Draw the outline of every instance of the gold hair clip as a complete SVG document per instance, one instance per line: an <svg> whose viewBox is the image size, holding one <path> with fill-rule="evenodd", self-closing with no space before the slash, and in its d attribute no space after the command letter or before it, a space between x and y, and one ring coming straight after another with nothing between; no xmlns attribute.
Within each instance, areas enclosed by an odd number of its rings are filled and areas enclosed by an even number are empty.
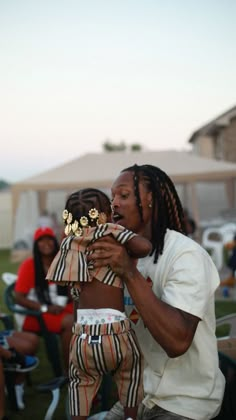
<svg viewBox="0 0 236 420"><path fill-rule="evenodd" d="M98 218L99 217L99 213L96 208L91 208L93 209L90 209L88 214L91 219L93 220Z"/></svg>
<svg viewBox="0 0 236 420"><path fill-rule="evenodd" d="M105 224L107 220L107 215L103 212L99 213L97 209L95 208L91 208L88 213L88 217L84 216L80 217L79 221L75 219L73 222L73 218L72 213L68 212L68 210L67 209L63 210L62 217L64 221L66 224L64 231L67 237L70 234L74 235L79 237L83 235L83 228L90 227L89 222L90 222L94 223L97 218L96 225Z"/></svg>
<svg viewBox="0 0 236 420"><path fill-rule="evenodd" d="M89 222L87 217L86 216L82 216L79 221L79 222L82 227L86 227L89 226Z"/></svg>

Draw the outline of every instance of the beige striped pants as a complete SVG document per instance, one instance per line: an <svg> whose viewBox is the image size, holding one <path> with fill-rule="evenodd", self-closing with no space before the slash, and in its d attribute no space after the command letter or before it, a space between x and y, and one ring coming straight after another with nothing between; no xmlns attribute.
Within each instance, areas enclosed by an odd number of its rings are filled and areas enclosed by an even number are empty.
<svg viewBox="0 0 236 420"><path fill-rule="evenodd" d="M137 343L137 340L129 320L126 319L121 321L107 324L88 325L74 324L70 350L69 377L69 400L70 414L73 416L88 416L90 411L93 400L96 395L101 384L103 375L107 373L111 373L117 385L119 397L121 403L123 407L137 407L143 398L143 359L141 351Z"/></svg>

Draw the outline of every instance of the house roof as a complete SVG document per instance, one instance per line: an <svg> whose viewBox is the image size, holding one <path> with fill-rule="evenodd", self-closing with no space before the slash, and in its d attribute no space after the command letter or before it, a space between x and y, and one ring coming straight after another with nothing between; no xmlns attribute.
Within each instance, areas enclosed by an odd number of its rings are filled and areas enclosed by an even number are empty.
<svg viewBox="0 0 236 420"><path fill-rule="evenodd" d="M77 158L62 165L12 185L12 191L37 190L66 190L77 189L91 186L99 188L109 188L121 170L136 163L139 164L150 164L158 166L168 174L175 183L188 183L196 181L221 181L230 178L236 178L236 164L199 157L189 152L167 150L169 151L151 151L121 152L89 153Z"/></svg>
<svg viewBox="0 0 236 420"><path fill-rule="evenodd" d="M217 132L224 127L228 126L231 120L236 117L236 106L234 106L234 107L230 109L216 118L209 122L205 125L200 128L193 133L189 140L189 143L194 143L197 137L205 135L209 135L213 134Z"/></svg>

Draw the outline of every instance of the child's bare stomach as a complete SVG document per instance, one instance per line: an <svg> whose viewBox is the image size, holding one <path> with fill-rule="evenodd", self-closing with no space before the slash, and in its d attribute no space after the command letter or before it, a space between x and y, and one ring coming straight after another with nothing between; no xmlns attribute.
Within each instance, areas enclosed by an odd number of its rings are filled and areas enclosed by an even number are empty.
<svg viewBox="0 0 236 420"><path fill-rule="evenodd" d="M83 283L80 294L79 301L78 309L93 309L110 308L118 310L124 313L123 293L123 289L117 287L111 286L106 285L95 279L94 279L89 283Z"/></svg>

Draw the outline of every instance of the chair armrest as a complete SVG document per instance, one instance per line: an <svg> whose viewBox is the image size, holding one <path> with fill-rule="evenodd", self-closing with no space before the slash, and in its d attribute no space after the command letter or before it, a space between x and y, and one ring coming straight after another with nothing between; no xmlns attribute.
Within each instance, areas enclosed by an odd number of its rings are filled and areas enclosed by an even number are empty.
<svg viewBox="0 0 236 420"><path fill-rule="evenodd" d="M21 305L16 304L11 306L11 311L15 313L26 315L29 315L39 317L42 315L41 311L38 311L25 308L20 306Z"/></svg>
<svg viewBox="0 0 236 420"><path fill-rule="evenodd" d="M236 324L236 313L231 313L233 314L226 315L216 319L216 324L217 326L227 324L231 324L235 322L235 326Z"/></svg>
<svg viewBox="0 0 236 420"><path fill-rule="evenodd" d="M5 329L9 330L14 328L14 324L12 316L8 314L4 313L0 313L0 320L1 320L3 324Z"/></svg>
<svg viewBox="0 0 236 420"><path fill-rule="evenodd" d="M236 313L231 313L233 314L226 315L216 319L216 327L223 325L228 325L230 326L229 337L236 337Z"/></svg>
<svg viewBox="0 0 236 420"><path fill-rule="evenodd" d="M4 291L4 301L7 307L11 312L20 314L25 315L29 315L39 317L37 318L41 317L41 311L34 310L28 309L19 305L15 303L14 296L14 283L6 287Z"/></svg>

